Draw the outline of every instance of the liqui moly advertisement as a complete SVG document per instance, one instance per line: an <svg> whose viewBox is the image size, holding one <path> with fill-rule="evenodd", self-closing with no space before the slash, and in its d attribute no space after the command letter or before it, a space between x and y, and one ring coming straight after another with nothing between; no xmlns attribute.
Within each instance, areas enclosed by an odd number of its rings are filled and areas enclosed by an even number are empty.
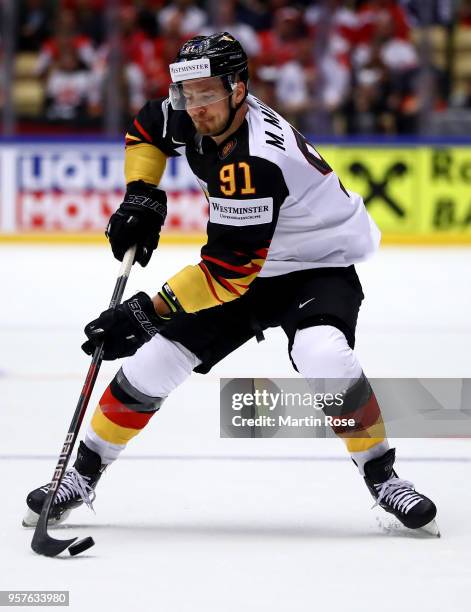
<svg viewBox="0 0 471 612"><path fill-rule="evenodd" d="M11 144L0 146L0 233L92 233L103 232L110 215L119 206L124 194L124 150L121 144L80 143L67 141L60 143ZM173 158L168 160L167 168L160 187L167 191L169 206L165 232L201 232L205 230L207 219L207 202L184 158Z"/></svg>

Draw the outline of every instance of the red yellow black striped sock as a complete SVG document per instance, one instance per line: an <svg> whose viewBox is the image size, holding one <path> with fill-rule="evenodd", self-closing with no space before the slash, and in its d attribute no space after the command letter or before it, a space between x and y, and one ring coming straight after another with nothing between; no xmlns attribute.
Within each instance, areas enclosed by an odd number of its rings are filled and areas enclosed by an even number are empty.
<svg viewBox="0 0 471 612"><path fill-rule="evenodd" d="M103 463L109 463L114 460L125 447L129 441L141 431L160 407L163 399L149 397L133 388L120 370L105 391L101 398L86 432L85 444L100 455Z"/></svg>
<svg viewBox="0 0 471 612"><path fill-rule="evenodd" d="M363 375L345 393L342 407L325 408L324 412L330 416L353 420L355 425L339 426L332 426L333 431L344 440L349 453L365 452L380 444L384 443L386 435L380 408L377 402L375 395L367 378Z"/></svg>

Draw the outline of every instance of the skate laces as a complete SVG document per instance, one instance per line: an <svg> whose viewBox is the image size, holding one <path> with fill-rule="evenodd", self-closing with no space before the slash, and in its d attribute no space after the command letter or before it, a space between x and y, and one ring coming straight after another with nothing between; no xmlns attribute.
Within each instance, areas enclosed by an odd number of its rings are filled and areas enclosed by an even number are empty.
<svg viewBox="0 0 471 612"><path fill-rule="evenodd" d="M396 477L393 477L383 483L373 485L379 494L373 508L379 505L382 500L394 508L406 514L424 498L415 491L413 483Z"/></svg>
<svg viewBox="0 0 471 612"><path fill-rule="evenodd" d="M67 471L58 490L56 497L57 502L64 502L68 501L73 497L78 495L89 509L94 511L93 502L95 500L96 494L94 490L87 481L90 479L86 476L82 476L74 467L71 470Z"/></svg>

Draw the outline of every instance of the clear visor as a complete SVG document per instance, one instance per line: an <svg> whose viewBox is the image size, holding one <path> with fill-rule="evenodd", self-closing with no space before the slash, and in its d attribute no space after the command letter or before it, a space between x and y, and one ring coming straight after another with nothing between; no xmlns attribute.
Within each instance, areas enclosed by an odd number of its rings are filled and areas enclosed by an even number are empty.
<svg viewBox="0 0 471 612"><path fill-rule="evenodd" d="M171 84L169 88L169 97L173 110L186 110L210 105L229 97L232 92L228 92L223 83L221 76L216 76L212 77L206 77L199 79L193 79ZM236 87L233 82L231 85L232 90Z"/></svg>

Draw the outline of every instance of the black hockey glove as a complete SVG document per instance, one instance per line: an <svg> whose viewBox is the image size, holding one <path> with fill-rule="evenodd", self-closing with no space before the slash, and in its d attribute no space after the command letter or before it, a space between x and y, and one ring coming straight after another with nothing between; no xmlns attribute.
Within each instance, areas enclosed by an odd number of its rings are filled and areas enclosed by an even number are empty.
<svg viewBox="0 0 471 612"><path fill-rule="evenodd" d="M99 344L104 341L104 352L103 357L106 361L133 355L142 345L148 341L163 328L169 319L162 317L156 313L152 300L146 293L140 292L113 309L109 309L101 313L99 317L87 324L84 330L88 340L82 345L82 349L86 354L91 355Z"/></svg>
<svg viewBox="0 0 471 612"><path fill-rule="evenodd" d="M113 253L118 260L122 261L124 255L130 246L137 245L135 260L143 266L146 266L158 244L161 228L165 221L167 210L167 200L165 192L142 181L135 181L128 184L124 199L117 211L111 216L105 233L110 242Z"/></svg>

